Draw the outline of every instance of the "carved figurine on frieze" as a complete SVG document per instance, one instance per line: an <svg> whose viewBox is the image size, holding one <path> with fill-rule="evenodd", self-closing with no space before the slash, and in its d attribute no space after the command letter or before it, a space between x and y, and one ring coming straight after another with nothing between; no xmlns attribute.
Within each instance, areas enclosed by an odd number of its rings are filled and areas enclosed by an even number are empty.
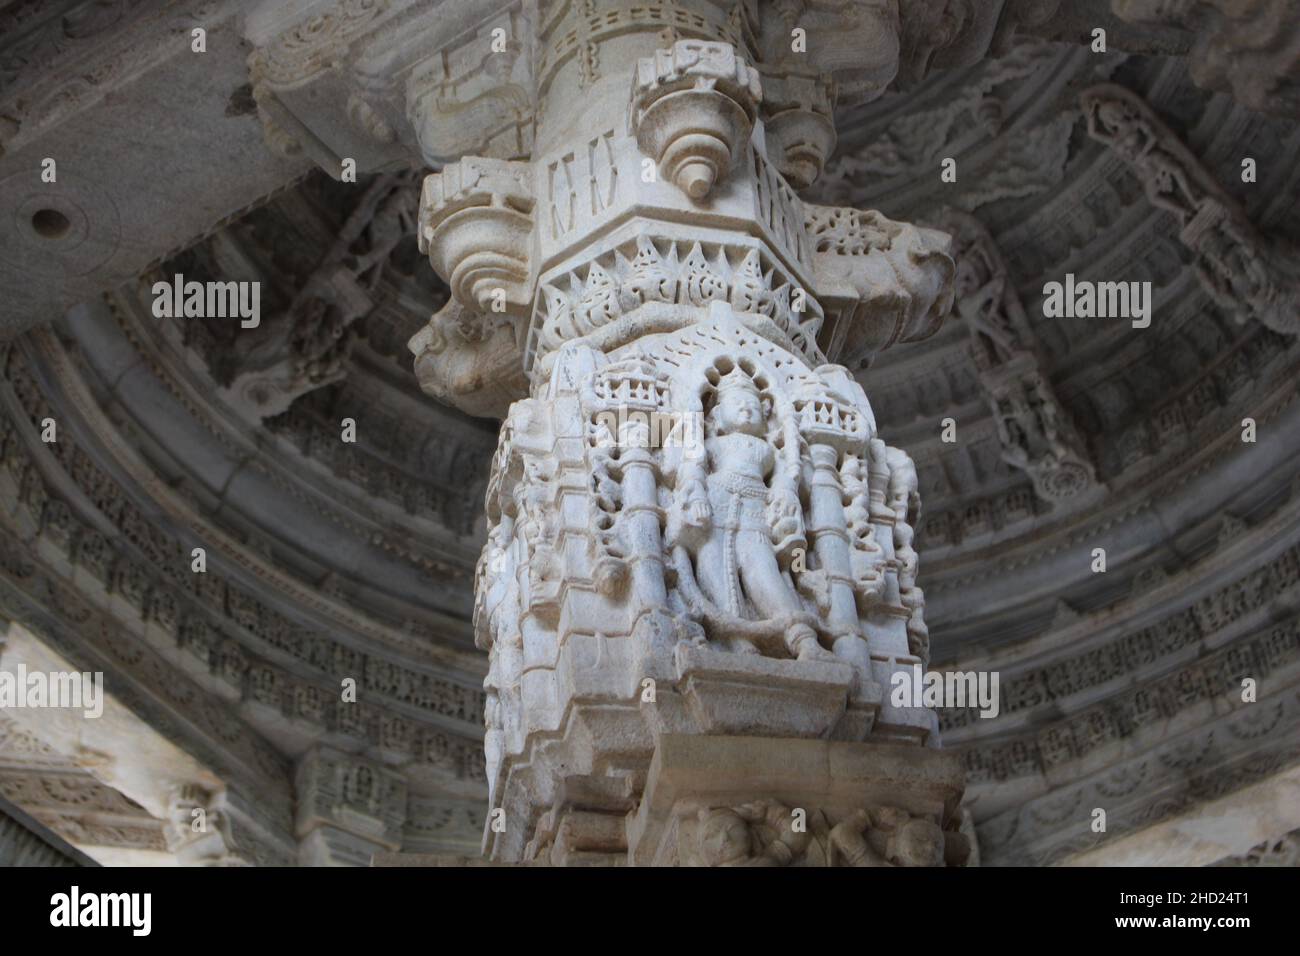
<svg viewBox="0 0 1300 956"><path fill-rule="evenodd" d="M790 808L774 800L760 800L736 807L701 809L698 813L697 841L699 862L711 867L773 867L797 864L805 857L814 835L805 826L797 825L795 815Z"/></svg>
<svg viewBox="0 0 1300 956"><path fill-rule="evenodd" d="M740 806L701 808L679 852L688 864L712 867L776 867L780 866L901 867L965 866L969 855L969 843L963 834L942 829L933 819L891 806L864 808L847 813L792 808L777 800L760 799Z"/></svg>
<svg viewBox="0 0 1300 956"><path fill-rule="evenodd" d="M800 466L799 437L789 402L763 388L769 383L742 367L712 367L705 423L705 456L686 461L679 472L668 524L667 544L673 550L679 585L689 606L705 620L711 639L742 653L757 653L779 636L789 653L803 659L832 659L819 645L814 627L815 619L803 606L785 571L796 553L807 549L798 490Z"/></svg>
<svg viewBox="0 0 1300 956"><path fill-rule="evenodd" d="M963 866L969 855L969 845L964 835L953 831L945 831L931 819L913 815L896 807L882 807L855 811L832 828L827 841L830 848L830 865L857 867L929 867L949 865Z"/></svg>
<svg viewBox="0 0 1300 956"><path fill-rule="evenodd" d="M883 598L887 582L884 572L888 558L883 548L876 538L876 526L872 518L868 456L846 455L841 468L840 479L844 494L846 528L851 546L850 557L854 590L859 612L864 613ZM872 445L884 445L876 439Z"/></svg>
<svg viewBox="0 0 1300 956"><path fill-rule="evenodd" d="M898 580L901 603L908 613L907 630L909 652L918 657L928 666L929 656L929 632L924 620L924 595L917 583L919 568L919 556L913 545L916 527L920 516L919 482L914 462L904 451L893 447L885 447L886 462L889 466L888 504L895 514L893 527L895 556L898 568Z"/></svg>

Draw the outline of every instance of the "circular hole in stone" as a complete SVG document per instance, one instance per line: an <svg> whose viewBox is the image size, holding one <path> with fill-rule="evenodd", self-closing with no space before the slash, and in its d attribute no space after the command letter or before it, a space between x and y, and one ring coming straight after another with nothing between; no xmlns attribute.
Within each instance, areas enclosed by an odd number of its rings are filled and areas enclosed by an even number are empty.
<svg viewBox="0 0 1300 956"><path fill-rule="evenodd" d="M34 229L40 236L50 239L58 239L67 233L71 225L67 217L57 210L50 208L42 208L33 214L31 221Z"/></svg>

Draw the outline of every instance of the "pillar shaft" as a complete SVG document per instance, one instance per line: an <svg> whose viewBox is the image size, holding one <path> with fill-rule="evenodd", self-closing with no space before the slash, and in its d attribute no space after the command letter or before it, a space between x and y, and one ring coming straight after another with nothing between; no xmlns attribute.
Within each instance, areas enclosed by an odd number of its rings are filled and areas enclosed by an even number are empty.
<svg viewBox="0 0 1300 956"><path fill-rule="evenodd" d="M792 184L809 185L831 147L833 69L761 32L741 9L704 2L656 5L591 0L542 8L535 37L536 124L530 159L462 158L424 182L419 242L452 290L452 300L411 343L424 386L478 414L497 404L505 415L488 493L489 536L476 582L476 639L490 654L487 752L491 804L484 852L502 861L718 864L878 865L959 862L962 838L954 832L961 773L939 752L932 711L892 705L883 690L927 655L912 536L917 486L910 458L879 440L868 397L850 372L882 347L933 333L952 301L947 236L862 211L805 205Z"/></svg>

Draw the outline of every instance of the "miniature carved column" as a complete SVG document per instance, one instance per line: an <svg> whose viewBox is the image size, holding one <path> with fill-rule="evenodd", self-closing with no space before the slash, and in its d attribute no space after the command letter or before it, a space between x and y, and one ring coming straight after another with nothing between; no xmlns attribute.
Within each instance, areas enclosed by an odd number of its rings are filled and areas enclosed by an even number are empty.
<svg viewBox="0 0 1300 956"><path fill-rule="evenodd" d="M299 839L299 859L305 865L368 865L374 853L398 850L402 841L401 829L406 817L407 794L405 780L398 774L372 762L319 745L307 753L298 764L295 780L297 806L295 830Z"/></svg>
<svg viewBox="0 0 1300 956"><path fill-rule="evenodd" d="M489 534L476 580L476 641L490 653L486 749L491 802L484 851L495 860L713 865L958 865L966 857L955 814L963 786L958 765L939 751L932 711L892 705L886 688L928 655L911 525L917 520L916 472L906 454L881 442L864 388L850 375L881 348L933 334L951 305L953 269L947 236L868 212L805 205L790 183L811 184L834 141L831 92L840 80L861 99L880 92L897 67L898 12L862 6L806 11L808 53L792 66L787 21L761 5L645 4L589 0L541 5L531 37L517 39L531 59L531 149L455 161L424 182L418 240L454 297L410 343L424 388L472 413L505 415L488 491ZM864 63L819 62L817 49L846 49L839 33L864 37ZM439 154L437 116L414 116L426 155ZM765 107L768 76L780 99Z"/></svg>
<svg viewBox="0 0 1300 956"><path fill-rule="evenodd" d="M252 866L252 861L234 837L231 817L225 794L214 794L197 785L187 784L175 788L170 796L164 831L167 848L182 866Z"/></svg>

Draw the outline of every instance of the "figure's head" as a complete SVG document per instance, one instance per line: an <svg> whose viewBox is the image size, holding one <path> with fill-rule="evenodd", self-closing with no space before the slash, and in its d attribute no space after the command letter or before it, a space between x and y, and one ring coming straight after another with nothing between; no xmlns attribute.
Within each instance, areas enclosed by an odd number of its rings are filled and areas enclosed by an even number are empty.
<svg viewBox="0 0 1300 956"><path fill-rule="evenodd" d="M1137 116L1123 103L1108 101L1102 101L1096 110L1097 124L1103 136L1109 140L1113 149L1121 156L1131 160L1140 156L1143 143Z"/></svg>
<svg viewBox="0 0 1300 956"><path fill-rule="evenodd" d="M889 856L892 861L904 866L940 866L944 864L944 836L938 825L929 820L914 818L901 826L889 839Z"/></svg>
<svg viewBox="0 0 1300 956"><path fill-rule="evenodd" d="M1101 101L1096 109L1096 114L1099 121L1107 130L1118 132L1127 124L1126 110L1117 102Z"/></svg>
<svg viewBox="0 0 1300 956"><path fill-rule="evenodd" d="M709 414L708 421L712 431L716 434L740 432L755 435L762 435L766 429L766 418L763 401L758 387L750 376L736 368L721 378L716 386L713 406Z"/></svg>
<svg viewBox="0 0 1300 956"><path fill-rule="evenodd" d="M919 480L914 462L904 451L887 445L886 452L886 461L889 467L888 494L889 503L899 519L915 526L919 513Z"/></svg>
<svg viewBox="0 0 1300 956"><path fill-rule="evenodd" d="M700 810L698 816L699 822L698 841L701 858L707 866L719 866L742 861L750 856L752 849L752 836L747 822L734 811L726 808Z"/></svg>

